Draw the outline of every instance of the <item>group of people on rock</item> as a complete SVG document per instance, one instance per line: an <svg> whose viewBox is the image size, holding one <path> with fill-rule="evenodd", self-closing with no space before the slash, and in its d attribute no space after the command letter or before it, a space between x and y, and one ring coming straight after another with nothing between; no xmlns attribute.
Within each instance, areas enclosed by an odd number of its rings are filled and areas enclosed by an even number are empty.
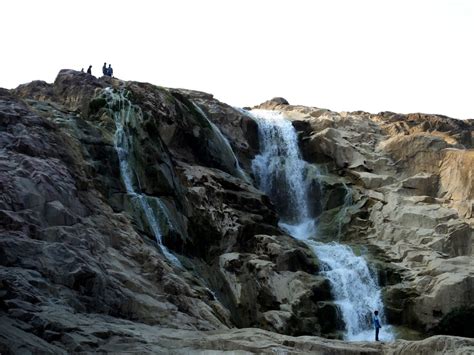
<svg viewBox="0 0 474 355"><path fill-rule="evenodd" d="M109 66L107 68L107 63L104 62L104 64L102 68L103 75L106 76L112 77L113 75L113 70L110 63L109 62Z"/></svg>
<svg viewBox="0 0 474 355"><path fill-rule="evenodd" d="M112 77L113 75L113 70L110 63L108 67L107 66L107 65L104 61L104 64L102 68L103 76L107 76ZM90 65L87 70L87 74L93 75L92 74L92 65ZM84 68L83 69L82 67L81 72L84 72Z"/></svg>

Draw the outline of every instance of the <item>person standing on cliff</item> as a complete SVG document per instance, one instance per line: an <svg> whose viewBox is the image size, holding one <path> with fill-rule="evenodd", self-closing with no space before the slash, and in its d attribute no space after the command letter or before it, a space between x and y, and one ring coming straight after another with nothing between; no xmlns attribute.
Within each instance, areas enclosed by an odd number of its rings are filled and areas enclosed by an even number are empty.
<svg viewBox="0 0 474 355"><path fill-rule="evenodd" d="M87 74L92 74L91 68L92 70L92 65L90 65L87 70Z"/></svg>
<svg viewBox="0 0 474 355"><path fill-rule="evenodd" d="M381 327L380 320L378 314L378 313L377 309L374 313L373 322L375 330L375 340L378 341L379 341L379 331Z"/></svg>
<svg viewBox="0 0 474 355"><path fill-rule="evenodd" d="M104 64L102 68L103 75L106 76L107 76L107 71L106 62L104 62Z"/></svg>
<svg viewBox="0 0 474 355"><path fill-rule="evenodd" d="M107 71L107 75L110 77L114 76L113 75L113 70L111 66L111 64L108 65L110 66L106 69Z"/></svg>

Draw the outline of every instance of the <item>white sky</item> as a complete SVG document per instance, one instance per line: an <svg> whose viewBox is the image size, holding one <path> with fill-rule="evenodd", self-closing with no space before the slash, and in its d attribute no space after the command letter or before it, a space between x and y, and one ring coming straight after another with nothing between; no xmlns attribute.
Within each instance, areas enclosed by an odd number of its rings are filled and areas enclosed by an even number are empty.
<svg viewBox="0 0 474 355"><path fill-rule="evenodd" d="M172 0L168 1L44 0L0 0L0 15L1 50L0 57L0 87L10 88L37 79L52 82L61 68L85 69L92 63L94 74L99 75L103 61L112 63L115 76L125 80L145 81L168 87L179 87L213 93L218 99L236 106L252 106L275 96L285 97L290 103L322 107L338 111L350 110L441 113L459 118L474 118L474 1L468 0L306 0Z"/></svg>

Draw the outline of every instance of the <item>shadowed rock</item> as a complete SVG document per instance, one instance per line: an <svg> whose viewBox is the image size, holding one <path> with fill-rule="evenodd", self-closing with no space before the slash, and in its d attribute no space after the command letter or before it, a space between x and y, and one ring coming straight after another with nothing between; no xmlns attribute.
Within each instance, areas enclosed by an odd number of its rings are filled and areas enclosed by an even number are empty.
<svg viewBox="0 0 474 355"><path fill-rule="evenodd" d="M193 109L196 104L229 142L243 169L251 178L250 163L259 150L257 125L245 112L222 103L206 93L96 77L71 70L62 70L52 85L38 80L9 91L0 88L0 353L136 352L179 353L208 351L359 353L432 353L440 349L467 354L474 346L469 339L439 336L418 342L397 341L391 344L354 344L308 336L340 337L343 328L326 279L319 275L319 263L305 245L289 237L278 226L278 216L267 196L236 174L231 160L209 128L209 122ZM321 165L307 173L317 219L327 232L355 245L369 246L373 264L381 267L390 321L424 329L434 329L440 323L454 325L453 309L471 305L473 292L472 235L473 192L472 165L472 122L454 120L442 116L353 113L337 113L323 109L289 105L285 99L275 97L260 108L284 110L299 132L304 158ZM135 111L127 123L133 186L155 210L166 211L160 220L163 243L180 259L181 267L166 259L156 241L146 215L124 186L114 145L114 113L124 109L107 101L106 86L118 93L123 89ZM350 190L351 206L344 211L346 192Z"/></svg>

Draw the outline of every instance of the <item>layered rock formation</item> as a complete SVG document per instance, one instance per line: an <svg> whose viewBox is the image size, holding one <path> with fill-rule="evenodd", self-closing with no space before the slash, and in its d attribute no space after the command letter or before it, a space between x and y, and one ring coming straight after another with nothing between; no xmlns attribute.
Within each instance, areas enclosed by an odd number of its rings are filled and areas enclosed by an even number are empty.
<svg viewBox="0 0 474 355"><path fill-rule="evenodd" d="M278 216L268 198L253 186L249 163L259 151L257 125L246 113L219 102L208 94L186 90L167 89L147 84L107 78L96 79L84 73L62 70L53 85L36 81L9 91L0 88L0 229L0 353L38 352L59 353L78 351L129 351L150 352L222 350L354 353L396 353L405 349L428 353L434 349L470 352L474 344L466 339L442 337L419 343L398 342L388 345L351 344L312 337L290 337L298 335L340 336L341 326L327 280L319 274L319 263L306 246L288 236L278 226ZM472 123L436 116L352 113L339 114L326 110L292 106L282 99L267 102L263 107L283 110L301 133L301 144L306 159L326 171L324 182L327 193L323 199L315 187L313 199L322 229L334 235L332 219L342 205L349 185L353 203L340 225L343 239L354 244L368 244L374 265L380 265L391 321L422 329L432 329L455 308L473 305L472 226L473 222ZM135 193L130 193L122 176L116 141L117 117L123 118L127 150L125 157L132 168L130 183ZM161 246L146 211L140 205L140 198L153 208L165 249ZM178 258L178 262L166 257L166 248ZM229 330L234 327L263 329Z"/></svg>
<svg viewBox="0 0 474 355"><path fill-rule="evenodd" d="M258 108L280 110L293 120L294 126L300 130L303 151L306 159L326 169L327 189L337 191L338 183L351 187L353 203L344 221L343 240L353 244L363 244L371 248L374 262L378 264L381 280L389 284L384 290L391 322L407 324L425 331L435 329L440 321L454 311L471 308L474 300L473 228L474 224L474 157L473 120L462 121L443 116L415 114L403 115L386 112L375 114L360 112L338 113L323 109L282 104L278 101L268 101ZM333 221L324 213L319 217L322 224Z"/></svg>

